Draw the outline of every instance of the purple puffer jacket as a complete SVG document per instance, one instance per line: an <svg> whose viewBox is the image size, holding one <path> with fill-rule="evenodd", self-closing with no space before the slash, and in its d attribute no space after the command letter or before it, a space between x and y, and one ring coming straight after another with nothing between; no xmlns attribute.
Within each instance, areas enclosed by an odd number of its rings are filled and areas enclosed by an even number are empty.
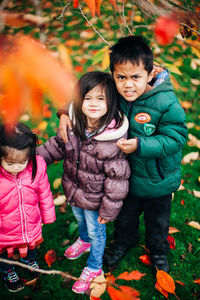
<svg viewBox="0 0 200 300"><path fill-rule="evenodd" d="M127 194L129 189L128 179L130 175L130 169L129 164L125 157L125 155L116 145L117 140L121 138L127 138L128 121L125 116L122 127L115 129L109 127L113 127L113 122L101 133L81 142L70 129L68 132L69 142L64 144L60 136L50 138L45 144L37 148L37 154L42 155L48 165L59 160L64 159L63 166L64 170L63 179L63 187L67 200L70 205L89 210L99 210L99 216L109 221L115 220L122 207L123 201Z"/></svg>

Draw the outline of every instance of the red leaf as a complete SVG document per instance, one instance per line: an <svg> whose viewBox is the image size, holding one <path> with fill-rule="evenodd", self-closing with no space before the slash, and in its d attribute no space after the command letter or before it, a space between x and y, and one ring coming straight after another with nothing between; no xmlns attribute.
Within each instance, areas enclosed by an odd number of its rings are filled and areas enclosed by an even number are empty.
<svg viewBox="0 0 200 300"><path fill-rule="evenodd" d="M101 300L101 298L93 296L90 296L90 300Z"/></svg>
<svg viewBox="0 0 200 300"><path fill-rule="evenodd" d="M53 249L50 250L46 253L44 259L45 257L45 260L49 267L51 267L51 264L55 262L56 258L56 251Z"/></svg>
<svg viewBox="0 0 200 300"><path fill-rule="evenodd" d="M194 281L192 282L199 284L200 284L200 278L198 279L197 279Z"/></svg>
<svg viewBox="0 0 200 300"><path fill-rule="evenodd" d="M143 255L138 258L143 262L141 263L143 263L147 265L151 265L151 260L149 256L147 255Z"/></svg>
<svg viewBox="0 0 200 300"><path fill-rule="evenodd" d="M185 200L183 198L180 203L181 203L181 205L185 206Z"/></svg>
<svg viewBox="0 0 200 300"><path fill-rule="evenodd" d="M135 289L131 287L127 286L119 286L120 290L121 290L126 293L130 295L131 296L136 296L134 297L140 296L139 290L138 292L136 289Z"/></svg>
<svg viewBox="0 0 200 300"><path fill-rule="evenodd" d="M176 249L175 245L175 241L174 237L169 235L167 239L169 243L169 245L171 249Z"/></svg>
<svg viewBox="0 0 200 300"><path fill-rule="evenodd" d="M176 19L171 16L162 16L158 18L156 24L155 23L155 28L154 30L156 39L159 44L164 46L168 44L171 44L178 29L178 24L176 20Z"/></svg>
<svg viewBox="0 0 200 300"><path fill-rule="evenodd" d="M141 273L138 271L133 271L129 273L127 271L125 272L124 272L117 277L116 279L120 279L129 280L127 281L132 280L140 280L141 278L142 277L146 275L145 273Z"/></svg>
<svg viewBox="0 0 200 300"><path fill-rule="evenodd" d="M109 286L108 285L107 290L109 294L111 299L114 300L135 300L139 299L134 297L135 296L129 296L131 295L127 294L126 293L116 289L111 286Z"/></svg>
<svg viewBox="0 0 200 300"><path fill-rule="evenodd" d="M156 282L155 287L155 288L167 298L168 298L168 292L163 289L159 284L160 283Z"/></svg>
<svg viewBox="0 0 200 300"><path fill-rule="evenodd" d="M79 0L73 0L73 6L74 8L78 8L79 4Z"/></svg>

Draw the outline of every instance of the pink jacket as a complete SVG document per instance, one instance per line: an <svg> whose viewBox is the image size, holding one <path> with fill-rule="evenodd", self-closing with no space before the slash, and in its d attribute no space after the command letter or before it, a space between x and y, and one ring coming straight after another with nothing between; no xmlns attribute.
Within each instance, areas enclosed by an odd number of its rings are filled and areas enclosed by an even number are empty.
<svg viewBox="0 0 200 300"><path fill-rule="evenodd" d="M32 183L32 167L29 163L25 170L20 173L17 178L7 172L0 166L0 248L32 242L40 236L42 232L42 223L51 223L56 220L55 209L46 170L46 163L42 157L37 156L37 173L34 181Z"/></svg>

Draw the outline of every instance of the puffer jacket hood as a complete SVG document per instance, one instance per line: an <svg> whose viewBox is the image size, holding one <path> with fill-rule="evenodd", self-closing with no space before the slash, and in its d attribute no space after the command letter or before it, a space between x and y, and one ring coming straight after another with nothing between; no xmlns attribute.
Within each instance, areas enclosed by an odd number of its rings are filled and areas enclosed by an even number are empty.
<svg viewBox="0 0 200 300"><path fill-rule="evenodd" d="M55 213L55 209L46 170L46 163L42 157L37 156L37 172L34 180L32 183L32 166L30 162L25 169L20 173L19 173L17 178L7 172L0 165L0 248L8 246L27 244L31 243L41 235L42 231L42 223L50 223L54 222L56 218Z"/></svg>
<svg viewBox="0 0 200 300"><path fill-rule="evenodd" d="M68 130L69 143L64 144L59 135L50 139L43 145L37 148L37 154L42 155L48 164L64 158L63 167L64 171L63 178L63 187L68 203L83 209L94 210L98 210L101 217L109 221L114 220L119 213L122 206L123 200L127 195L129 186L128 181L130 174L130 168L123 152L117 147L116 143L118 139L127 137L128 121L125 116L122 126L114 129L112 123L101 132L83 141L74 135L73 130Z"/></svg>

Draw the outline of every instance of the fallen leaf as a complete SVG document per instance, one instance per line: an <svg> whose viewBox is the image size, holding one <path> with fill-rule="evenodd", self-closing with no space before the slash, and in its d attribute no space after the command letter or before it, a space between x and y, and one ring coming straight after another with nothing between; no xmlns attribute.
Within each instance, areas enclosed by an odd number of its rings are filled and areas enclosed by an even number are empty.
<svg viewBox="0 0 200 300"><path fill-rule="evenodd" d="M169 227L169 234L171 234L176 233L181 231L174 227Z"/></svg>
<svg viewBox="0 0 200 300"><path fill-rule="evenodd" d="M53 182L53 187L54 189L58 189L62 182L62 178L56 178Z"/></svg>
<svg viewBox="0 0 200 300"><path fill-rule="evenodd" d="M141 278L142 277L146 275L145 273L141 273L138 271L133 271L129 273L129 272L126 271L124 272L117 277L116 279L132 280L140 280Z"/></svg>
<svg viewBox="0 0 200 300"><path fill-rule="evenodd" d="M200 278L195 280L192 282L199 284L200 284Z"/></svg>
<svg viewBox="0 0 200 300"><path fill-rule="evenodd" d="M120 290L121 290L126 293L130 295L131 296L136 296L134 297L140 296L140 292L133 288L128 286L119 286Z"/></svg>
<svg viewBox="0 0 200 300"><path fill-rule="evenodd" d="M155 287L160 293L164 295L165 298L168 298L168 292L163 289L159 284L160 283L156 282Z"/></svg>
<svg viewBox="0 0 200 300"><path fill-rule="evenodd" d="M200 191L193 190L193 195L198 198L200 198Z"/></svg>
<svg viewBox="0 0 200 300"><path fill-rule="evenodd" d="M90 285L90 297L97 297L95 298L101 297L102 293L103 295L105 291L107 286L105 276L104 278L104 274L100 274L102 275L98 276L94 279L92 281Z"/></svg>
<svg viewBox="0 0 200 300"><path fill-rule="evenodd" d="M185 283L181 282L183 281L176 280L174 281L183 286L185 286Z"/></svg>
<svg viewBox="0 0 200 300"><path fill-rule="evenodd" d="M180 203L181 203L181 205L185 206L185 200L183 198Z"/></svg>
<svg viewBox="0 0 200 300"><path fill-rule="evenodd" d="M44 259L45 257L45 260L49 267L51 267L51 264L55 262L56 258L56 251L53 249L50 250L46 253Z"/></svg>
<svg viewBox="0 0 200 300"><path fill-rule="evenodd" d="M169 243L170 248L172 249L176 249L175 244L175 240L173 236L168 235L167 239Z"/></svg>
<svg viewBox="0 0 200 300"><path fill-rule="evenodd" d="M120 290L118 290L112 287L113 286L108 286L107 288L107 292L108 292L111 299L114 300L132 300L136 299L134 300L139 299L134 297L135 296L130 296L130 295Z"/></svg>
<svg viewBox="0 0 200 300"><path fill-rule="evenodd" d="M192 253L192 249L193 245L190 243L189 242L188 248L188 252L191 253Z"/></svg>
<svg viewBox="0 0 200 300"><path fill-rule="evenodd" d="M157 270L156 277L158 283L161 287L163 289L169 293L170 293L174 294L175 292L175 284L173 278L166 272L162 270Z"/></svg>
<svg viewBox="0 0 200 300"><path fill-rule="evenodd" d="M151 265L151 260L149 256L147 255L143 255L138 258L143 262L141 263L143 263L147 265Z"/></svg>
<svg viewBox="0 0 200 300"><path fill-rule="evenodd" d="M200 152L191 152L187 154L183 157L182 162L184 164L191 163L189 162L194 161L198 159L199 153Z"/></svg>
<svg viewBox="0 0 200 300"><path fill-rule="evenodd" d="M187 223L188 225L199 230L200 230L200 224L198 222L194 221L191 221Z"/></svg>
<svg viewBox="0 0 200 300"><path fill-rule="evenodd" d="M63 195L60 195L54 199L54 204L57 206L59 206L65 203L66 199L67 198Z"/></svg>

